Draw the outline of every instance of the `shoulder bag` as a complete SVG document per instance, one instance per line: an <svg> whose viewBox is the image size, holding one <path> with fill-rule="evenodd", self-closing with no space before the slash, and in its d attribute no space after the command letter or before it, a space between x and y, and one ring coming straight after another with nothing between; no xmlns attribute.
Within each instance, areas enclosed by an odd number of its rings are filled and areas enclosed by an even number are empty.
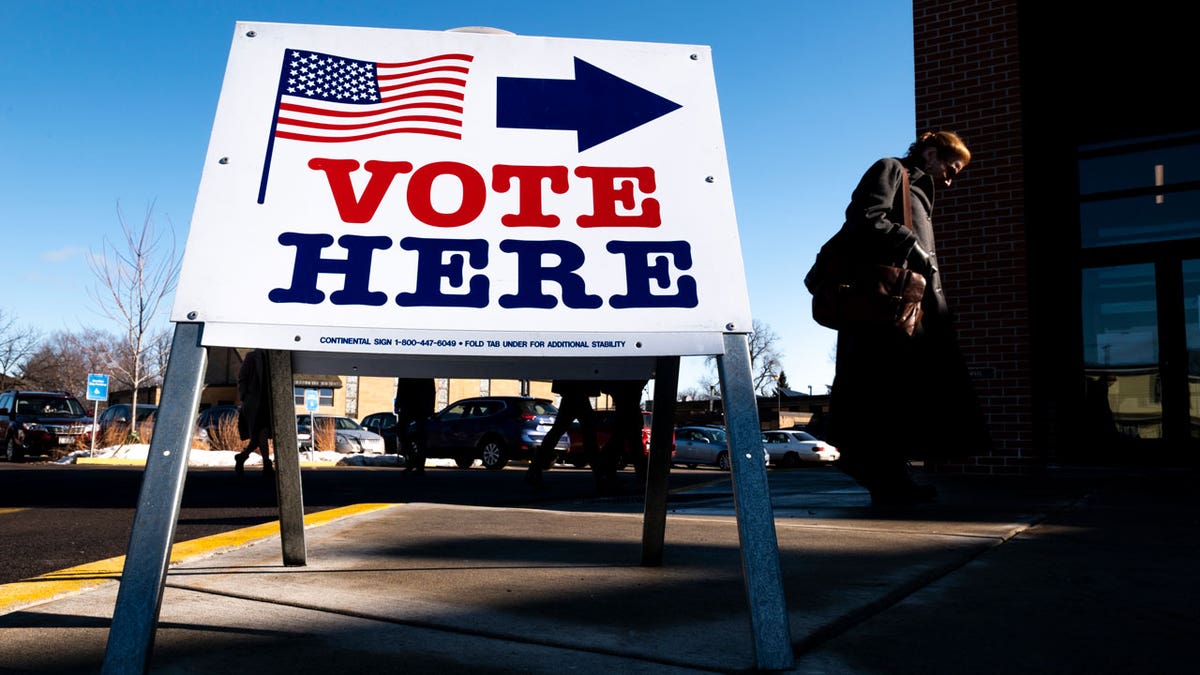
<svg viewBox="0 0 1200 675"><path fill-rule="evenodd" d="M819 325L834 329L894 330L911 337L924 314L920 304L927 284L924 275L908 268L907 260L900 267L859 259L862 253L840 230L819 251L814 264L804 279L805 285L812 294L812 316ZM904 225L911 230L911 210L908 173L906 169L902 173L902 193Z"/></svg>

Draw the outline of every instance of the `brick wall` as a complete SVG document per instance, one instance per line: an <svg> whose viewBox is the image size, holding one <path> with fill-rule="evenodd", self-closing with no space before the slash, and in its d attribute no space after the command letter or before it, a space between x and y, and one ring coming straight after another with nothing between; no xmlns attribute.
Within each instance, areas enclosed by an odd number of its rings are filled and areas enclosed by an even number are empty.
<svg viewBox="0 0 1200 675"><path fill-rule="evenodd" d="M359 378L358 395L358 414L355 419L360 420L366 416L378 412L393 412L396 384L396 379L392 377L372 377L364 376Z"/></svg>
<svg viewBox="0 0 1200 675"><path fill-rule="evenodd" d="M987 415L995 446L991 455L942 466L938 470L996 474L1023 472L1039 461L1034 452L1032 433L1031 364L1026 255L1022 120L1016 0L913 0L916 121L918 131L943 129L958 132L972 152L971 165L950 190L937 193L934 220L947 297L958 316L961 344Z"/></svg>

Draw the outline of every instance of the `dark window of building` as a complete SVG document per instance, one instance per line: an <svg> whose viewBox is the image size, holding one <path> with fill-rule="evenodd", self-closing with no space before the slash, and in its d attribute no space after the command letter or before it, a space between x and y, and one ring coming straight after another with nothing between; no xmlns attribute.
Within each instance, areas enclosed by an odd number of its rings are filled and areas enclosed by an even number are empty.
<svg viewBox="0 0 1200 675"><path fill-rule="evenodd" d="M1162 394L1159 367L1158 315L1155 270L1153 263L1083 269L1082 290L1083 344L1085 387L1088 404L1089 425L1109 425L1123 438L1162 438Z"/></svg>
<svg viewBox="0 0 1200 675"><path fill-rule="evenodd" d="M1087 248L1194 238L1200 237L1200 137L1191 135L1089 147L1080 151L1079 170L1081 242Z"/></svg>
<svg viewBox="0 0 1200 675"><path fill-rule="evenodd" d="M318 391L318 402L319 406L326 407L333 406L334 402L332 388L320 388ZM294 387L294 405L301 406L305 405L305 394L306 388L300 387Z"/></svg>

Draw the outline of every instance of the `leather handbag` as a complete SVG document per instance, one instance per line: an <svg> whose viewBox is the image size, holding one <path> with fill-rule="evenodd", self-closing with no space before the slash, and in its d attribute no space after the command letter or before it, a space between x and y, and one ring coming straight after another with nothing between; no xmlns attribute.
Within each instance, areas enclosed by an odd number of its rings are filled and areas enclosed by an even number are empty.
<svg viewBox="0 0 1200 675"><path fill-rule="evenodd" d="M925 275L908 268L907 262L900 266L874 263L857 259L855 249L839 231L819 251L815 262L805 278L805 285L812 294L812 316L819 325L834 329L894 330L912 337L923 316L921 304L926 286ZM906 169L902 174L902 195L904 223L911 231L911 211L908 175Z"/></svg>

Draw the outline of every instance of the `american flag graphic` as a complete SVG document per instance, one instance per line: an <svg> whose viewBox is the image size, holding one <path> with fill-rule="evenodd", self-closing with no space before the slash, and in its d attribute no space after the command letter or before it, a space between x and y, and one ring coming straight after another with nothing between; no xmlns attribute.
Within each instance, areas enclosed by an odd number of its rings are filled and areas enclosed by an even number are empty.
<svg viewBox="0 0 1200 675"><path fill-rule="evenodd" d="M258 203L263 203L275 139L322 143L354 142L394 134L412 133L460 139L467 77L473 56L459 53L441 54L406 62L379 63L310 51L289 49L285 52L259 194Z"/></svg>

